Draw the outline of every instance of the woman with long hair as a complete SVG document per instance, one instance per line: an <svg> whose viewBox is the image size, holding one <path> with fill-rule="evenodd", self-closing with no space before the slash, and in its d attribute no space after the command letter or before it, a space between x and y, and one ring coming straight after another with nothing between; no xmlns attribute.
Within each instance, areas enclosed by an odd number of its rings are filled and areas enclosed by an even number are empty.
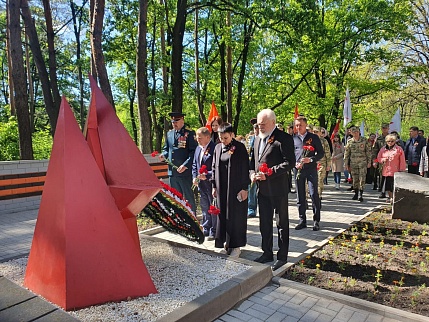
<svg viewBox="0 0 429 322"><path fill-rule="evenodd" d="M223 121L221 117L219 116L215 116L211 122L210 126L212 127L211 139L215 144L220 143L220 140L218 134L218 129L223 123Z"/></svg>

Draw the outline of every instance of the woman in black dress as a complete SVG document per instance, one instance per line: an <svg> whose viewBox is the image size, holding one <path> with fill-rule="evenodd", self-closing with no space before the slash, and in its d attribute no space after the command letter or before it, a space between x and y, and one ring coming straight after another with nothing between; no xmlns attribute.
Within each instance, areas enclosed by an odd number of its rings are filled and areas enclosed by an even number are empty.
<svg viewBox="0 0 429 322"><path fill-rule="evenodd" d="M247 190L250 182L249 175L249 160L247 151L245 147L242 143L235 140L231 124L227 123L223 123L219 128L218 133L221 144L217 144L214 150L212 172L213 196L217 199L217 203L220 209L220 213L218 219L215 240L215 248L221 248L220 252L235 257L240 255L240 247L246 246L247 216Z"/></svg>

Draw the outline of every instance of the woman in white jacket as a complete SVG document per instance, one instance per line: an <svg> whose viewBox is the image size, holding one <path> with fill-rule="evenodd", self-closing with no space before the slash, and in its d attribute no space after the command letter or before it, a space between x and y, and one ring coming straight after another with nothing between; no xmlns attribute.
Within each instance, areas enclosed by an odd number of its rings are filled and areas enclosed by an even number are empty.
<svg viewBox="0 0 429 322"><path fill-rule="evenodd" d="M421 154L421 156L419 168L419 172L421 176L429 178L428 165L428 160L427 145L429 140L429 136L426 144L426 147L423 147Z"/></svg>

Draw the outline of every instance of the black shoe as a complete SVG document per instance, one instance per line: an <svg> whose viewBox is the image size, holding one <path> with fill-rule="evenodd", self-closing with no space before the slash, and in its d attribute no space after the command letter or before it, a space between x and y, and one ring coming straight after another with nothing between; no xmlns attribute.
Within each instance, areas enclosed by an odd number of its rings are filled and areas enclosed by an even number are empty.
<svg viewBox="0 0 429 322"><path fill-rule="evenodd" d="M361 198L360 196L358 200L361 202L363 202L363 197L361 195Z"/></svg>
<svg viewBox="0 0 429 322"><path fill-rule="evenodd" d="M353 191L354 189L355 188L351 187L347 189L345 190L347 191Z"/></svg>
<svg viewBox="0 0 429 322"><path fill-rule="evenodd" d="M273 271L277 270L278 269L282 266L286 264L287 262L288 261L280 260L276 260L272 266L271 267Z"/></svg>
<svg viewBox="0 0 429 322"><path fill-rule="evenodd" d="M295 225L295 230L300 230L304 228L308 228L307 227L306 223L302 222L300 223L296 226Z"/></svg>
<svg viewBox="0 0 429 322"><path fill-rule="evenodd" d="M385 193L381 193L378 198L386 198L386 197Z"/></svg>
<svg viewBox="0 0 429 322"><path fill-rule="evenodd" d="M264 255L262 255L254 260L255 262L262 263L272 262L273 260L273 256L269 256L262 254Z"/></svg>
<svg viewBox="0 0 429 322"><path fill-rule="evenodd" d="M315 221L317 222L314 222L313 229L313 231L319 231L320 229L319 222Z"/></svg>
<svg viewBox="0 0 429 322"><path fill-rule="evenodd" d="M358 200L358 193L357 190L352 198L352 200Z"/></svg>

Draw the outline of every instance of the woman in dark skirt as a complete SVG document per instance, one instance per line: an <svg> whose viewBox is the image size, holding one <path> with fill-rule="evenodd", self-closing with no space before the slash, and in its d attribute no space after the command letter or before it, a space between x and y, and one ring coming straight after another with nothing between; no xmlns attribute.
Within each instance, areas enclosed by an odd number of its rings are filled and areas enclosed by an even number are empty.
<svg viewBox="0 0 429 322"><path fill-rule="evenodd" d="M212 172L213 195L216 199L220 212L217 224L215 240L215 247L221 249L220 251L236 258L240 255L240 247L246 246L247 216L247 190L250 182L249 175L249 157L245 146L234 139L234 135L231 124L227 123L223 123L219 128L218 133L221 144L217 144L214 150Z"/></svg>

